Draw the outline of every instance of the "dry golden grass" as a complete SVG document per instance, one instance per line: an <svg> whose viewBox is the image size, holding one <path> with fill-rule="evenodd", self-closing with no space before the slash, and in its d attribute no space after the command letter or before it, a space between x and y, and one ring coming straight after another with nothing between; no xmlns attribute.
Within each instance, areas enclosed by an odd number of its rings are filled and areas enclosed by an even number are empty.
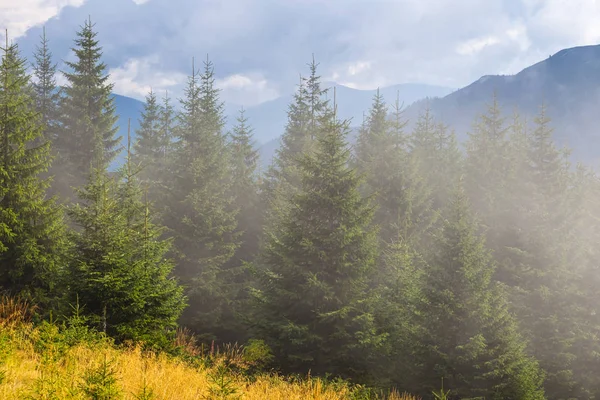
<svg viewBox="0 0 600 400"><path fill-rule="evenodd" d="M115 397L95 397L101 399L189 400L210 399L232 399L261 400L270 399L293 400L315 399L320 400L350 399L350 388L341 385L331 386L318 379L295 380L291 381L276 375L265 375L251 379L222 368L226 359L231 361L239 358L240 350L235 346L224 347L221 351L212 349L214 364L210 367L194 367L180 359L163 354L144 353L139 346L122 349L116 348L107 343L93 344L88 343L67 347L59 341L48 340L40 328L35 328L27 322L28 311L25 304L11 303L7 299L4 305L0 304L0 399L5 400L29 399L44 400L94 399L85 393L86 377L108 363L115 379L114 385L122 395ZM217 383L221 377L233 393L229 396L219 396ZM394 394L388 400L416 400L413 396ZM193 351L194 343L182 333L179 339ZM140 397L144 388L153 395L146 397ZM225 372L219 378L219 372Z"/></svg>

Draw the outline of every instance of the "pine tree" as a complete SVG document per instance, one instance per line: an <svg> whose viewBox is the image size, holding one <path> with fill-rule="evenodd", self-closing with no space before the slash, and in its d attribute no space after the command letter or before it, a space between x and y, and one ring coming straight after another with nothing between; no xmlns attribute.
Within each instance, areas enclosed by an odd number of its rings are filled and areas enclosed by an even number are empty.
<svg viewBox="0 0 600 400"><path fill-rule="evenodd" d="M144 110L139 121L139 128L136 132L137 140L134 146L134 152L133 161L142 166L143 176L143 180L147 182L154 176L154 167L158 161L164 157L164 150L166 147L164 135L161 134L160 121L160 108L158 104L156 95L151 89L145 98Z"/></svg>
<svg viewBox="0 0 600 400"><path fill-rule="evenodd" d="M229 326L227 331L222 331L220 340L227 342L243 342L248 339L248 331L247 327L250 316L248 288L253 280L250 267L250 263L254 260L259 250L259 241L261 236L262 220L262 207L260 200L257 166L259 154L252 141L252 130L242 108L237 119L237 123L230 134L231 170L233 181L231 192L234 207L237 211L237 224L236 233L240 239L240 245L231 259L223 265L223 277L227 277L229 306L227 310L228 315L223 319Z"/></svg>
<svg viewBox="0 0 600 400"><path fill-rule="evenodd" d="M163 102L159 112L159 129L161 138L160 142L162 146L160 155L162 160L158 162L158 166L165 167L168 165L168 161L173 149L173 144L175 125L175 114L168 92L165 92L165 96L163 98Z"/></svg>
<svg viewBox="0 0 600 400"><path fill-rule="evenodd" d="M196 331L200 339L208 341L230 334L231 321L223 321L224 316L230 315L230 303L229 282L231 278L223 267L231 258L239 245L239 235L236 218L237 214L231 194L232 177L230 173L230 157L223 128L224 124L223 105L220 101L218 91L215 87L213 65L207 59L202 76L194 70L188 81L176 134L178 140L175 152L170 187L166 204L165 223L175 236L175 247L179 256L176 272L186 286L190 305L186 310L182 318L183 323Z"/></svg>
<svg viewBox="0 0 600 400"><path fill-rule="evenodd" d="M366 128L359 137L357 141L356 155L359 171L366 175L366 184L364 189L366 193L376 193L375 197L377 206L374 222L381 227L381 240L385 243L389 243L400 235L406 240L415 240L434 222L434 217L430 210L430 188L426 187L422 178L417 174L416 165L406 149L406 137L402 129L405 124L401 119L401 110L397 101L394 118L390 121L387 117L387 106L378 89L367 120Z"/></svg>
<svg viewBox="0 0 600 400"><path fill-rule="evenodd" d="M300 83L297 91L294 96L294 101L288 108L288 120L285 131L281 139L281 146L277 151L272 164L267 173L264 188L264 200L268 205L268 221L280 218L284 212L286 197L291 196L300 185L300 175L298 171L298 160L305 153L314 148L314 143L317 133L320 119L326 118L329 103L325 96L329 90L321 88L321 77L317 74L318 64L313 57L312 62L308 64L311 74L307 77L300 77Z"/></svg>
<svg viewBox="0 0 600 400"><path fill-rule="evenodd" d="M236 207L239 211L238 218L238 230L241 234L241 245L236 254L235 258L239 261L252 261L258 250L258 242L261 224L260 216L257 169L259 154L252 140L252 129L248 124L248 120L244 115L244 110L242 109L237 120L237 124L234 128L231 137L231 142L233 169L233 195Z"/></svg>
<svg viewBox="0 0 600 400"><path fill-rule="evenodd" d="M466 195L459 189L456 193L443 228L437 237L434 252L430 258L422 290L423 298L417 307L416 320L421 329L421 389L417 392L426 395L438 387L441 377L457 398L484 397L488 399L544 399L543 376L535 360L526 354L526 343L518 332L518 325L509 311L506 297L503 290L492 281L494 262L485 247L484 240L477 236L475 223L469 214Z"/></svg>
<svg viewBox="0 0 600 400"><path fill-rule="evenodd" d="M480 115L473 127L473 131L469 133L469 138L467 144L467 157L465 162L466 186L475 211L486 216L485 225L498 219L498 213L502 214L504 210L499 207L504 207L503 196L509 192L508 185L511 166L508 140L508 131L496 93L494 91L491 103L488 106L487 112ZM487 220L488 216L493 220Z"/></svg>
<svg viewBox="0 0 600 400"><path fill-rule="evenodd" d="M35 63L32 64L36 80L33 84L36 102L36 109L41 115L41 122L44 127L44 135L47 140L53 143L56 139L57 135L57 126L59 94L56 82L56 64L52 62L52 54L48 46L49 41L46 37L45 27L44 26L41 42L37 48L34 55Z"/></svg>
<svg viewBox="0 0 600 400"><path fill-rule="evenodd" d="M365 376L368 372L369 360L382 342L382 337L375 329L372 304L364 293L374 265L377 248L376 231L371 225L373 210L369 200L362 197L359 191L361 179L348 165L349 153L345 139L348 132L347 123L338 123L330 113L328 122L322 119L318 124L316 152L306 154L299 164L302 180L301 190L292 197L289 216L270 232L262 258L265 268L262 272L260 290L256 294L260 302L259 317L255 318L258 331L270 344L287 370L318 373L330 372L335 375L350 376Z"/></svg>
<svg viewBox="0 0 600 400"><path fill-rule="evenodd" d="M455 133L442 123L435 123L428 104L417 120L416 125L408 141L413 161L416 165L417 174L423 178L427 187L431 189L432 205L433 210L441 210L446 208L452 190L452 182L456 181L462 172L462 156L457 141Z"/></svg>
<svg viewBox="0 0 600 400"><path fill-rule="evenodd" d="M416 307L422 295L421 290L426 264L422 255L417 252L409 242L400 237L383 246L379 262L379 285L375 290L380 293L377 306L376 321L378 327L388 334L385 347L381 353L382 359L374 365L378 378L379 384L400 388L407 390L411 388L419 388L420 377L417 373L418 345L421 339L419 326L415 323L414 316L417 311Z"/></svg>
<svg viewBox="0 0 600 400"><path fill-rule="evenodd" d="M60 134L57 139L57 149L61 155L61 162L67 169L66 176L61 176L61 180L71 186L78 186L84 183L90 175L90 158L96 159L100 157L101 167L108 166L121 149L117 147L120 140L116 135L118 128L115 124L118 118L115 114L115 105L111 93L113 85L108 83L109 76L105 75L106 65L101 60L102 55L101 48L98 43L92 22L88 19L77 33L78 38L75 42L76 47L72 48L78 60L74 62L66 62L67 66L71 68L73 72L62 72L69 83L64 89L60 107ZM66 193L67 198L72 194ZM68 192L68 188L63 189Z"/></svg>
<svg viewBox="0 0 600 400"><path fill-rule="evenodd" d="M152 222L148 205L142 201L142 189L135 176L137 172L133 167L128 155L128 163L121 169L118 180L108 175L101 167L93 168L89 183L77 191L82 202L70 211L71 216L81 229L80 233L75 234L75 261L70 266L68 300L73 303L77 300L82 306L93 327L104 332L120 341L127 340L141 340L153 345L166 345L166 340L176 327L176 323L185 305L182 289L170 276L174 264L165 257L170 250L170 241L159 239L162 229Z"/></svg>
<svg viewBox="0 0 600 400"><path fill-rule="evenodd" d="M23 295L37 302L44 312L56 304L52 302L56 297L69 245L66 235L62 212L53 198L46 199L47 180L42 180L40 175L46 172L51 161L50 152L50 142L43 137L44 127L31 92L25 68L26 61L21 58L16 44L8 45L8 37L6 47L2 48L3 54L0 71L0 290Z"/></svg>
<svg viewBox="0 0 600 400"><path fill-rule="evenodd" d="M576 205L571 201L569 183L571 176L567 159L567 153L556 148L553 142L549 119L543 104L539 114L534 120L534 128L530 134L528 158L529 163L521 174L527 189L528 199L521 199L525 209L521 216L528 224L520 224L525 233L521 249L525 256L520 263L527 267L527 273L516 283L521 290L523 300L520 312L525 322L524 326L531 337L532 351L548 374L546 382L546 390L558 398L576 396L580 389L579 379L572 374L576 364L573 352L580 339L572 327L577 325L579 320L586 320L588 315L578 315L577 307L582 303L576 288L579 272L576 266L580 264L578 238L574 237L574 224Z"/></svg>

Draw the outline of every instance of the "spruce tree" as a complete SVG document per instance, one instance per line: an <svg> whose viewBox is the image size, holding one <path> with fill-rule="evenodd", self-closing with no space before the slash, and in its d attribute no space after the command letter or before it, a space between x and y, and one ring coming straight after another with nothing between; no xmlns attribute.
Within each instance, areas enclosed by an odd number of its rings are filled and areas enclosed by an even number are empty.
<svg viewBox="0 0 600 400"><path fill-rule="evenodd" d="M154 170L155 163L164 157L164 150L167 146L164 142L165 138L161 133L160 122L160 107L157 101L156 95L151 89L145 99L144 108L139 121L139 127L136 133L137 140L134 146L134 152L133 161L142 166L143 175L143 180L147 182L152 178Z"/></svg>
<svg viewBox="0 0 600 400"><path fill-rule="evenodd" d="M267 172L263 192L264 201L268 204L267 219L267 225L272 220L282 217L286 196L290 196L296 191L300 184L300 176L298 170L298 159L306 152L310 151L314 146L315 139L318 132L319 120L327 117L328 101L324 98L329 90L321 88L321 77L317 74L318 66L313 56L312 62L308 64L310 71L309 77L300 76L300 83L293 102L288 108L288 121L281 139L281 146L277 151L272 165Z"/></svg>
<svg viewBox="0 0 600 400"><path fill-rule="evenodd" d="M46 37L45 27L44 27L40 42L34 55L35 63L32 64L36 80L33 83L36 102L36 110L41 114L41 122L44 127L44 137L53 144L57 136L57 126L59 94L55 76L56 74L56 64L52 60L52 54L48 46L49 41Z"/></svg>
<svg viewBox="0 0 600 400"><path fill-rule="evenodd" d="M238 219L238 230L241 234L241 245L234 258L238 261L251 261L257 253L261 225L259 199L257 169L259 153L252 140L253 132L242 109L237 120L237 124L233 129L230 146L232 151L233 183L232 187L235 206L239 210Z"/></svg>
<svg viewBox="0 0 600 400"><path fill-rule="evenodd" d="M53 198L46 198L47 180L41 179L40 175L46 172L51 161L50 152L50 142L43 137L44 127L31 92L25 68L26 61L20 56L17 44L8 45L8 37L0 67L0 290L23 295L37 302L45 312L56 304L51 301L56 297L69 245L66 235L62 212Z"/></svg>
<svg viewBox="0 0 600 400"><path fill-rule="evenodd" d="M227 277L228 287L228 300L230 305L227 310L228 315L224 319L229 326L227 331L223 331L219 339L228 342L242 342L248 339L248 318L250 318L249 295L248 287L253 280L250 264L255 258L259 250L259 242L262 232L262 218L263 206L260 202L259 186L257 168L259 154L252 141L252 130L242 108L237 119L237 123L230 134L231 170L233 181L231 192L234 207L237 211L237 223L236 234L239 235L240 245L236 250L232 258L223 265L223 277Z"/></svg>
<svg viewBox="0 0 600 400"><path fill-rule="evenodd" d="M160 156L158 164L161 168L167 168L169 157L171 156L173 148L174 133L175 127L175 112L171 103L171 99L166 91L159 113L159 130L161 139L160 142L162 146L161 149Z"/></svg>
<svg viewBox="0 0 600 400"><path fill-rule="evenodd" d="M176 133L178 139L170 178L171 184L166 202L165 223L173 233L178 257L176 272L186 286L190 306L186 310L182 318L183 323L196 331L201 340L210 341L231 334L232 321L224 320L225 316L231 315L229 285L230 277L223 267L232 257L239 245L239 235L236 218L237 214L231 193L232 177L230 171L230 156L223 130L224 123L223 106L219 99L218 89L214 85L214 74L212 62L206 60L203 73L199 77L195 68L189 78Z"/></svg>
<svg viewBox="0 0 600 400"><path fill-rule="evenodd" d="M433 210L441 210L446 208L452 190L452 182L456 181L462 172L462 156L457 141L455 133L442 123L436 123L428 104L424 111L420 114L413 131L408 140L412 159L416 166L417 172L425 181L427 187L431 189L432 205Z"/></svg>
<svg viewBox="0 0 600 400"><path fill-rule="evenodd" d="M438 387L441 377L456 398L484 397L488 399L544 399L543 375L535 360L526 354L526 343L519 333L518 325L509 310L506 296L502 288L492 281L494 262L481 237L477 236L476 223L470 215L466 196L459 187L456 192L442 229L436 237L434 251L429 260L422 290L422 299L418 304L415 322L421 327L421 344L419 348L422 374L418 394L426 395Z"/></svg>
<svg viewBox="0 0 600 400"><path fill-rule="evenodd" d="M578 312L581 301L577 284L580 273L579 244L574 225L576 205L571 200L569 183L571 176L567 159L567 153L556 148L553 142L549 118L543 104L534 122L534 127L529 136L528 166L521 172L528 195L528 199L521 199L524 205L527 225L521 223L524 232L523 239L521 265L527 266L527 272L517 284L521 289L524 307L520 310L528 333L531 337L532 351L548 374L546 382L546 390L557 398L579 396L581 385L578 377L572 374L577 362L574 358L574 351L582 338L573 327L578 325L578 320L587 320L589 316Z"/></svg>
<svg viewBox="0 0 600 400"><path fill-rule="evenodd" d="M110 177L99 161L99 167L94 167L89 182L78 191L81 202L69 211L73 220L82 231L74 234L75 256L69 272L68 300L72 303L76 301L83 306L84 312L93 327L121 341L126 340L141 340L153 345L167 345L166 339L172 335L185 304L182 289L170 276L174 264L165 257L170 250L170 241L160 239L162 229L154 224L149 213L149 206L142 201L142 188L135 176L136 172L128 156L128 162L121 170L117 177Z"/></svg>
<svg viewBox="0 0 600 400"><path fill-rule="evenodd" d="M467 157L465 162L466 188L476 212L486 216L486 220L482 221L486 226L491 220L487 220L488 216L494 220L499 219L498 214L503 214L505 203L502 198L508 193L509 176L511 169L510 148L508 142L508 131L496 93L494 91L491 103L487 107L487 111L478 116L469 135L466 145L467 151Z"/></svg>
<svg viewBox="0 0 600 400"><path fill-rule="evenodd" d="M289 371L323 373L329 372L335 375L365 377L375 350L382 344L382 336L376 330L373 313L373 304L365 293L374 265L377 248L377 231L372 227L373 209L370 200L362 197L359 190L361 179L348 165L350 157L345 138L348 132L347 124L336 121L330 111L328 118L317 122L317 148L303 157L299 164L302 180L300 190L292 196L289 213L280 225L269 231L268 240L261 258L262 264L260 289L256 294L259 301L259 316L255 317L257 331L273 348L282 366Z"/></svg>
<svg viewBox="0 0 600 400"><path fill-rule="evenodd" d="M60 133L57 139L57 149L61 155L60 161L68 171L61 178L65 185L76 186L82 185L90 175L90 158L96 159L102 156L100 169L108 166L120 150L118 146L120 139L115 136L118 130L116 123L118 118L115 114L115 105L111 92L114 84L108 83L109 76L105 74L106 64L101 61L102 49L96 39L97 34L94 30L94 25L89 18L77 33L78 37L75 42L76 47L72 48L77 58L75 62L66 62L67 66L71 68L72 72L62 72L68 83L61 98L60 111ZM65 196L70 198L69 188L65 187Z"/></svg>
<svg viewBox="0 0 600 400"><path fill-rule="evenodd" d="M434 222L434 216L431 212L430 189L426 186L424 181L417 173L415 161L409 156L406 146L406 138L403 129L405 122L401 120L400 104L396 104L395 117L390 121L387 116L387 106L378 89L367 120L366 127L357 140L356 157L359 170L366 175L366 184L364 189L366 193L376 193L375 197L377 206L374 222L381 227L380 239L385 243L389 243L400 235L406 240L416 240Z"/></svg>

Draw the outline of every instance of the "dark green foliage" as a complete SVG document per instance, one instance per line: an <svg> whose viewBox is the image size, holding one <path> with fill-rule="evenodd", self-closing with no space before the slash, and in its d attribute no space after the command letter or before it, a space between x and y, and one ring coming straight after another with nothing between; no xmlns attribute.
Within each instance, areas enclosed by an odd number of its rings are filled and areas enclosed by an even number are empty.
<svg viewBox="0 0 600 400"><path fill-rule="evenodd" d="M309 78L301 77L298 89L294 95L294 100L288 110L288 121L281 139L281 146L277 151L272 164L267 171L263 187L263 202L268 205L266 225L275 224L278 218L282 218L285 211L286 199L298 190L301 180L298 165L299 160L306 152L310 152L314 147L314 140L317 134L319 120L327 116L328 102L324 97L329 90L321 88L320 77L317 73L318 64L314 59L308 65L310 69Z"/></svg>
<svg viewBox="0 0 600 400"><path fill-rule="evenodd" d="M81 203L69 212L82 231L75 236L75 254L69 276L69 300L73 303L76 299L83 305L85 314L93 327L121 341L128 339L145 341L152 345L165 346L184 307L182 289L169 277L174 264L165 257L170 249L170 241L158 239L163 231L152 223L147 205L143 203L141 188L135 178L135 173L129 162L121 172L122 179L118 181L107 176L106 172L96 169L87 185L78 191Z"/></svg>
<svg viewBox="0 0 600 400"><path fill-rule="evenodd" d="M230 305L228 320L232 324L229 335L221 338L222 340L241 343L248 339L246 324L246 320L251 317L248 311L249 296L248 287L252 280L251 271L248 265L256 258L258 251L262 225L263 207L260 203L258 176L256 169L259 155L252 140L252 130L242 108L237 123L230 134L231 168L233 183L231 187L233 200L233 205L237 211L237 226L236 231L240 238L240 245L231 259L223 266L224 274L228 275L229 286L228 293Z"/></svg>
<svg viewBox="0 0 600 400"><path fill-rule="evenodd" d="M253 260L257 252L261 224L258 186L257 165L259 155L252 140L252 129L248 124L248 120L244 115L244 110L242 109L232 133L230 146L231 152L233 183L232 188L235 207L239 210L238 219L238 230L241 234L241 245L234 258L236 262Z"/></svg>
<svg viewBox="0 0 600 400"><path fill-rule="evenodd" d="M423 298L417 308L416 321L422 330L420 343L422 376L419 382L422 389L418 391L424 395L437 387L440 378L444 378L453 394L460 398L483 396L489 399L545 399L542 387L543 376L536 362L526 354L526 343L520 335L516 321L508 310L508 304L503 289L492 281L494 263L481 238L477 237L475 225L468 213L466 196L459 190L455 196L442 230L436 238L436 246L430 258L422 290Z"/></svg>
<svg viewBox="0 0 600 400"><path fill-rule="evenodd" d="M118 118L115 114L115 107L112 95L113 84L108 83L109 76L105 75L106 65L101 60L102 55L101 48L96 38L97 33L93 30L94 26L89 19L77 33L76 46L72 50L77 58L75 62L65 62L72 72L62 72L68 82L61 97L60 110L60 130L56 142L57 149L60 155L59 161L65 172L60 176L63 187L60 192L68 198L72 195L67 185L76 186L83 185L91 174L92 164L89 160L94 160L93 165L106 168L119 152L119 139L115 136L119 128L115 124Z"/></svg>
<svg viewBox="0 0 600 400"><path fill-rule="evenodd" d="M232 333L230 321L231 310L230 303L233 297L230 291L230 281L235 280L223 266L231 259L239 245L239 235L236 218L237 214L231 188L233 181L230 167L230 154L223 131L223 105L219 100L219 94L214 85L213 64L207 60L201 77L194 71L188 82L176 132L178 140L169 177L171 183L166 201L165 223L174 235L177 258L176 272L186 286L190 305L186 310L182 320L184 324L197 330L201 339L208 341Z"/></svg>
<svg viewBox="0 0 600 400"><path fill-rule="evenodd" d="M156 95L151 89L145 98L144 110L141 116L139 129L136 132L137 140L134 146L134 154L133 158L134 162L142 167L143 174L147 180L153 175L155 163L165 158L166 150L169 145L169 137L165 137L162 133L161 128L161 110Z"/></svg>
<svg viewBox="0 0 600 400"><path fill-rule="evenodd" d="M65 253L69 248L62 212L56 205L54 199L46 199L45 193L48 183L39 176L47 171L50 161L50 143L43 138L43 126L35 107L35 101L29 88L29 78L25 72L25 60L21 58L16 44L8 45L8 38L0 66L0 290L22 295L38 302L45 313L56 293L55 289L65 263Z"/></svg>
<svg viewBox="0 0 600 400"><path fill-rule="evenodd" d="M431 206L435 210L444 209L447 205L452 189L452 182L456 182L462 171L462 156L454 132L448 132L449 128L440 123L436 124L428 106L417 120L416 125L409 139L412 160L416 164L417 174L424 179L426 187L430 189L432 200Z"/></svg>
<svg viewBox="0 0 600 400"><path fill-rule="evenodd" d="M302 180L301 190L292 197L289 213L276 229L270 231L262 259L266 268L262 272L260 290L257 294L260 304L259 319L255 321L262 336L273 349L279 361L287 370L320 373L330 372L336 374L368 376L368 361L381 342L382 336L377 332L373 321L372 304L365 292L374 265L377 247L376 237L377 231L371 227L373 209L368 199L364 199L359 192L361 181L356 172L348 167L349 155L345 139L348 130L347 125L334 121L330 111L329 121L320 122L316 136L318 146L314 154L307 154L299 164Z"/></svg>
<svg viewBox="0 0 600 400"><path fill-rule="evenodd" d="M44 135L47 141L53 142L57 139L57 128L58 110L59 94L55 78L56 72L56 65L52 61L52 54L48 46L48 41L44 28L40 43L34 55L35 63L33 63L34 75L36 79L32 86L34 90L36 102L36 109L41 115L41 122L44 127Z"/></svg>
<svg viewBox="0 0 600 400"><path fill-rule="evenodd" d="M431 212L430 189L416 172L416 165L406 149L406 138L402 127L406 124L401 119L401 109L397 101L393 120L388 120L386 103L378 91L374 99L365 127L359 135L355 157L359 170L366 175L365 193L374 193L377 207L374 222L381 227L380 239L386 244L401 236L405 240L416 240L433 223L434 217Z"/></svg>

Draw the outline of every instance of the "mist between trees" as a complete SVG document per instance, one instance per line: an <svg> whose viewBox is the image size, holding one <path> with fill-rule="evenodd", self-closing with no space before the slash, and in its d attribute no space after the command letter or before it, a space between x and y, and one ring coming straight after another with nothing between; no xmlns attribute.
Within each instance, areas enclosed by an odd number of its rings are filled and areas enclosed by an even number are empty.
<svg viewBox="0 0 600 400"><path fill-rule="evenodd" d="M0 290L32 300L39 306L38 319L63 318L78 303L87 325L121 342L142 341L158 349L171 347L178 326L191 329L203 344L264 341L275 357L268 367L291 373L337 376L376 387L395 388L428 398L443 379L452 399L596 399L600 394L600 301L598 287L600 184L592 168L570 164L567 150L557 148L552 139L552 123L543 106L535 118L504 111L491 92L487 111L475 120L465 143L458 143L451 127L440 124L426 107L409 133L399 101L376 96L355 139L349 140L350 125L336 116L336 94L323 90L314 59L295 94L277 154L266 171L260 171L250 123L241 109L235 128L228 133L210 59L194 63L182 100L171 100L168 94L149 92L136 136L121 150L112 91L92 21L87 20L74 39L75 61L67 63L67 71L57 71L45 34L33 59L33 77L27 74L27 62L16 44L5 43L0 70ZM119 151L127 151L126 163L114 174L107 170ZM55 77L61 72L69 83L57 88Z"/></svg>

